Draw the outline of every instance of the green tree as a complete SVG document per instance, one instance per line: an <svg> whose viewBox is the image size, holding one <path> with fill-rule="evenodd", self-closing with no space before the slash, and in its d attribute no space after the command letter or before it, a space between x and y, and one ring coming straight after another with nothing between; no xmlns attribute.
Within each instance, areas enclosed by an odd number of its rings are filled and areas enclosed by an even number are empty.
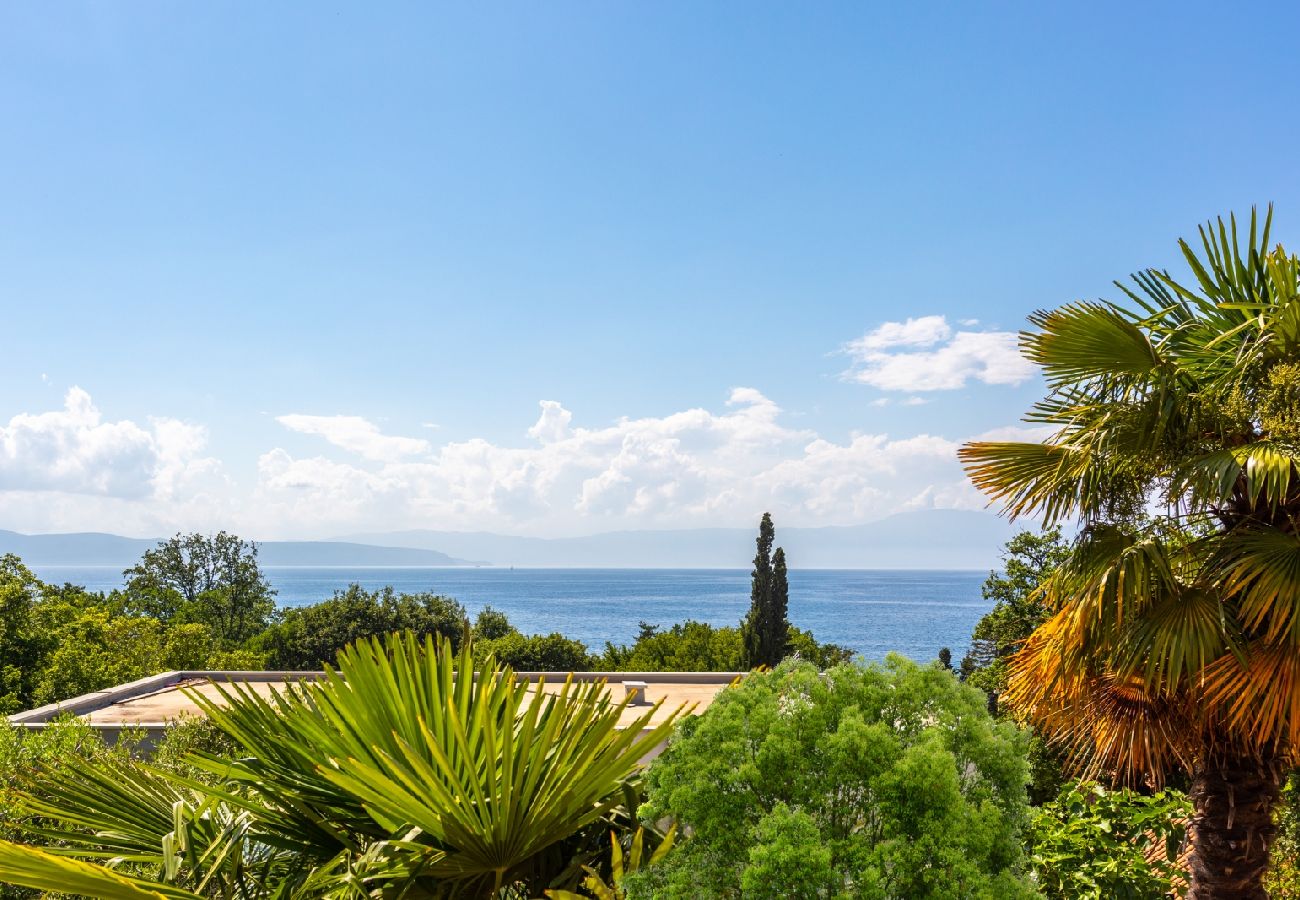
<svg viewBox="0 0 1300 900"><path fill-rule="evenodd" d="M159 620L146 617L114 616L103 606L82 609L76 617L59 628L55 636L57 646L48 656L40 670L33 700L37 705L60 700L171 670L202 669L211 652L212 640L207 627L196 623L176 625L169 629Z"/></svg>
<svg viewBox="0 0 1300 900"><path fill-rule="evenodd" d="M691 619L663 630L643 622L637 639L631 647L607 644L603 653L595 663L601 669L612 671L697 671L731 672L744 671L742 629L735 627L717 627ZM818 642L810 632L791 627L789 633L789 653L824 669L847 661L853 656L851 651L833 644Z"/></svg>
<svg viewBox="0 0 1300 900"><path fill-rule="evenodd" d="M1075 747L1080 764L1133 780L1160 779L1177 766L1191 770L1191 898L1262 898L1281 777L1300 751L1300 342L1300 258L1269 245L1272 210L1261 225L1252 213L1248 235L1239 235L1235 219L1203 227L1200 253L1180 242L1193 279L1186 284L1157 269L1138 274L1123 303L1081 302L1033 315L1021 348L1043 371L1049 391L1026 418L1053 431L1043 442L979 442L960 451L971 478L1012 516L1041 516L1046 525L1077 518L1080 536L1044 586L1043 601L1051 613L1012 659L1004 699L1054 738Z"/></svg>
<svg viewBox="0 0 1300 900"><path fill-rule="evenodd" d="M702 716L685 721L647 774L646 822L676 817L685 836L660 865L629 879L631 897L699 898L753 896L902 898L1017 897L1032 894L1022 875L1021 829L1026 823L1024 737L1013 725L991 719L980 691L961 684L951 673L891 656L884 665L843 665L820 674L811 664L789 661L770 673L752 674L738 686L722 693Z"/></svg>
<svg viewBox="0 0 1300 900"><path fill-rule="evenodd" d="M236 647L265 629L275 608L274 592L257 565L257 545L222 531L210 537L200 534L178 535L145 552L138 564L122 573L128 582L118 599L124 614L154 617L164 622L179 621L199 622L210 627L215 640L225 647Z"/></svg>
<svg viewBox="0 0 1300 900"><path fill-rule="evenodd" d="M51 645L50 636L35 626L34 613L46 588L16 555L8 554L0 558L0 715L16 712L28 706L34 694L35 680Z"/></svg>
<svg viewBox="0 0 1300 900"><path fill-rule="evenodd" d="M742 667L746 669L762 666L774 666L787 656L789 650L788 591L787 568L783 549L777 547L773 555L775 532L770 513L764 513L756 542L757 548L752 575L750 610L742 623L743 656Z"/></svg>
<svg viewBox="0 0 1300 900"><path fill-rule="evenodd" d="M706 623L689 620L665 630L643 628L638 639L630 648L607 645L600 665L603 669L622 671L741 671L743 651L740 628L715 627Z"/></svg>
<svg viewBox="0 0 1300 900"><path fill-rule="evenodd" d="M499 611L488 605L481 610L475 620L473 634L476 639L492 639L504 637L515 630L505 613Z"/></svg>
<svg viewBox="0 0 1300 900"><path fill-rule="evenodd" d="M1004 549L1002 570L991 572L982 587L983 597L995 605L974 627L971 648L959 664L962 679L985 691L989 699L990 711L997 715L1009 715L997 702L1006 688L1008 661L1035 629L1047 619L1049 611L1042 601L1041 588L1051 574L1068 556L1069 548L1057 527L1041 533L1023 531L1013 536ZM1028 754L1031 772L1030 799L1036 805L1055 800L1066 782L1066 755L1035 730Z"/></svg>
<svg viewBox="0 0 1300 900"><path fill-rule="evenodd" d="M419 636L431 635L445 637L458 649L467 621L464 607L453 599L429 593L398 593L390 586L372 592L353 584L320 603L281 610L272 625L251 641L250 647L262 655L270 669L292 671L317 670L328 664L332 665L341 649L358 640L407 630Z"/></svg>
<svg viewBox="0 0 1300 900"><path fill-rule="evenodd" d="M41 685L52 657L60 648L65 628L102 604L102 597L72 585L58 587L40 582L16 555L0 557L0 714L11 713L51 700L64 699L65 695L52 695L42 690ZM105 686L97 683L92 689Z"/></svg>

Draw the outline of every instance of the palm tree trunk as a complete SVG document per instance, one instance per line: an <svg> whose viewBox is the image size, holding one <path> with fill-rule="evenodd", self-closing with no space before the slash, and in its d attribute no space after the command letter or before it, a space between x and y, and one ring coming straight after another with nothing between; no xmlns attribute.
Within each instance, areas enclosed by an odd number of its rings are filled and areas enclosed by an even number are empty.
<svg viewBox="0 0 1300 900"><path fill-rule="evenodd" d="M1269 761L1239 759L1202 766L1194 773L1190 793L1194 811L1191 824L1190 885L1188 900L1268 900L1263 884L1275 830L1271 814L1280 794L1281 773L1277 765Z"/></svg>

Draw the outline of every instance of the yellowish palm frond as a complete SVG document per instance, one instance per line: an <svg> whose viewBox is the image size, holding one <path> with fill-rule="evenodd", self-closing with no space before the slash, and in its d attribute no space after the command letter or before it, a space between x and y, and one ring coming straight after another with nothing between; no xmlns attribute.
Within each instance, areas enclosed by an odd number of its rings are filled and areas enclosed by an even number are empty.
<svg viewBox="0 0 1300 900"><path fill-rule="evenodd" d="M1043 625L1011 660L1006 702L1039 727L1050 741L1069 750L1076 768L1095 775L1105 770L1134 783L1149 774L1161 779L1166 772L1189 758L1191 737L1197 726L1188 719L1185 700L1180 694L1150 693L1141 678L1120 678L1098 667L1080 666L1076 632L1070 621L1070 610L1062 611Z"/></svg>
<svg viewBox="0 0 1300 900"><path fill-rule="evenodd" d="M1292 643L1257 640L1240 656L1227 654L1206 668L1204 697L1208 714L1226 723L1234 743L1254 752L1268 751L1293 753L1300 744L1300 655Z"/></svg>

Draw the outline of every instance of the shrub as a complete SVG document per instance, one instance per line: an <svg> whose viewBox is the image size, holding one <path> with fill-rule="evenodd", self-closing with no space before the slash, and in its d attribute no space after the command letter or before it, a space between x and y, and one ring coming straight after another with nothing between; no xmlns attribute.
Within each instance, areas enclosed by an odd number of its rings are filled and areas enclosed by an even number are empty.
<svg viewBox="0 0 1300 900"><path fill-rule="evenodd" d="M1041 807L1034 816L1030 839L1030 859L1034 877L1044 897L1072 900L1159 900L1185 885L1186 874L1178 862L1184 843L1191 806L1184 793L1168 790L1148 796L1129 790L1109 791L1098 785L1085 783L1067 788L1058 799Z"/></svg>

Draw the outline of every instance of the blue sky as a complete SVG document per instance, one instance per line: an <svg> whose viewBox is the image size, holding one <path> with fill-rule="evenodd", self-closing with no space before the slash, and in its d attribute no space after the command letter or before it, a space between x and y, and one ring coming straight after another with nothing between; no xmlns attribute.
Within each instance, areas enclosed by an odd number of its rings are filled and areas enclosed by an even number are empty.
<svg viewBox="0 0 1300 900"><path fill-rule="evenodd" d="M103 529L149 535L176 528L232 527L254 536L318 536L387 526L559 533L748 522L766 507L791 524L864 522L899 508L978 504L950 458L956 442L1015 424L1040 385L1003 352L1029 310L1112 293L1108 282L1142 266L1177 266L1175 240L1212 215L1275 201L1279 238L1293 245L1300 216L1292 4L1263 4L1231 19L1221 4L707 4L9 4L0 9L0 268L6 338L0 365L0 526L23 530Z"/></svg>

